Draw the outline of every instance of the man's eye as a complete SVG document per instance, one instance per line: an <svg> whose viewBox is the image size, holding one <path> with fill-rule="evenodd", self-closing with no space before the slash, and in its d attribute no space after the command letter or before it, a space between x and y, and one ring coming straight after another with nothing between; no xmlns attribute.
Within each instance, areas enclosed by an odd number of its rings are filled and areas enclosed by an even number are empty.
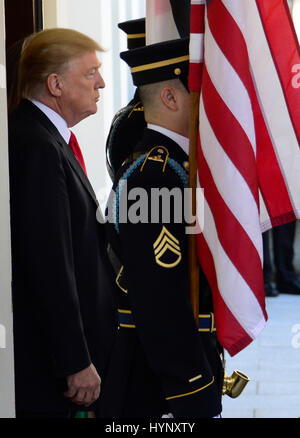
<svg viewBox="0 0 300 438"><path fill-rule="evenodd" d="M92 77L96 74L96 70L93 70L88 73L87 74L88 77Z"/></svg>

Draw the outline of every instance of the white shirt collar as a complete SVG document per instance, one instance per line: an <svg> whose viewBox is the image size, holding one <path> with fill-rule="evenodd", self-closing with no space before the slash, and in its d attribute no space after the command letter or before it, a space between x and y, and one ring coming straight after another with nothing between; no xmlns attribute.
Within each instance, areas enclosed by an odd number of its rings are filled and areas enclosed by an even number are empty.
<svg viewBox="0 0 300 438"><path fill-rule="evenodd" d="M50 108L41 102L31 98L31 102L37 106L49 119L54 125L57 129L63 138L66 142L68 145L70 138L71 134L70 130L69 130L66 122L60 115Z"/></svg>
<svg viewBox="0 0 300 438"><path fill-rule="evenodd" d="M189 138L183 136L179 134L164 127L157 125L149 123L147 125L148 128L159 132L165 135L170 138L180 146L187 155L189 155Z"/></svg>

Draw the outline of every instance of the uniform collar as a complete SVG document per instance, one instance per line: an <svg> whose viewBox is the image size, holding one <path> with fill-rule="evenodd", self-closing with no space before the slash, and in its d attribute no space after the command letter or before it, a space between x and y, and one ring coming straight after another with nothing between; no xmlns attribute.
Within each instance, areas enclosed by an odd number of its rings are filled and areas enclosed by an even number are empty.
<svg viewBox="0 0 300 438"><path fill-rule="evenodd" d="M147 127L150 129L157 131L170 138L181 147L186 154L189 155L189 138L183 136L179 134L164 127L157 125L149 123L148 122Z"/></svg>

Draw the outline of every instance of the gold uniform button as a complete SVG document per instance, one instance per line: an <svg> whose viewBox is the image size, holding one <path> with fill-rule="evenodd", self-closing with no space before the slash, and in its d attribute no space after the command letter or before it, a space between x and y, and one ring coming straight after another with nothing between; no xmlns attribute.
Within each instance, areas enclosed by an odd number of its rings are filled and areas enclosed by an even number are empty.
<svg viewBox="0 0 300 438"><path fill-rule="evenodd" d="M175 75L179 76L181 73L181 69L180 68L176 68L174 71Z"/></svg>

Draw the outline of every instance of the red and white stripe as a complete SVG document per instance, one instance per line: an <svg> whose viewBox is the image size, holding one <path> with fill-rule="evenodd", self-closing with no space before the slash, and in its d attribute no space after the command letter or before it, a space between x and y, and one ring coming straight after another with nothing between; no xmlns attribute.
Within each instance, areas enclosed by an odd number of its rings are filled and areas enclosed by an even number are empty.
<svg viewBox="0 0 300 438"><path fill-rule="evenodd" d="M292 87L292 66L300 62L298 46L286 2L282 0L210 0L205 16L205 25L203 26L204 1L191 1L191 46L190 87L192 92L201 89L199 116L199 182L204 191L205 203L203 232L198 238L198 254L201 265L212 288L217 331L220 342L231 355L236 354L258 336L266 324L265 297L262 266L262 230L300 217L300 196L299 183L300 155L299 146L300 112L297 103L297 89ZM204 50L202 45L204 28Z"/></svg>

